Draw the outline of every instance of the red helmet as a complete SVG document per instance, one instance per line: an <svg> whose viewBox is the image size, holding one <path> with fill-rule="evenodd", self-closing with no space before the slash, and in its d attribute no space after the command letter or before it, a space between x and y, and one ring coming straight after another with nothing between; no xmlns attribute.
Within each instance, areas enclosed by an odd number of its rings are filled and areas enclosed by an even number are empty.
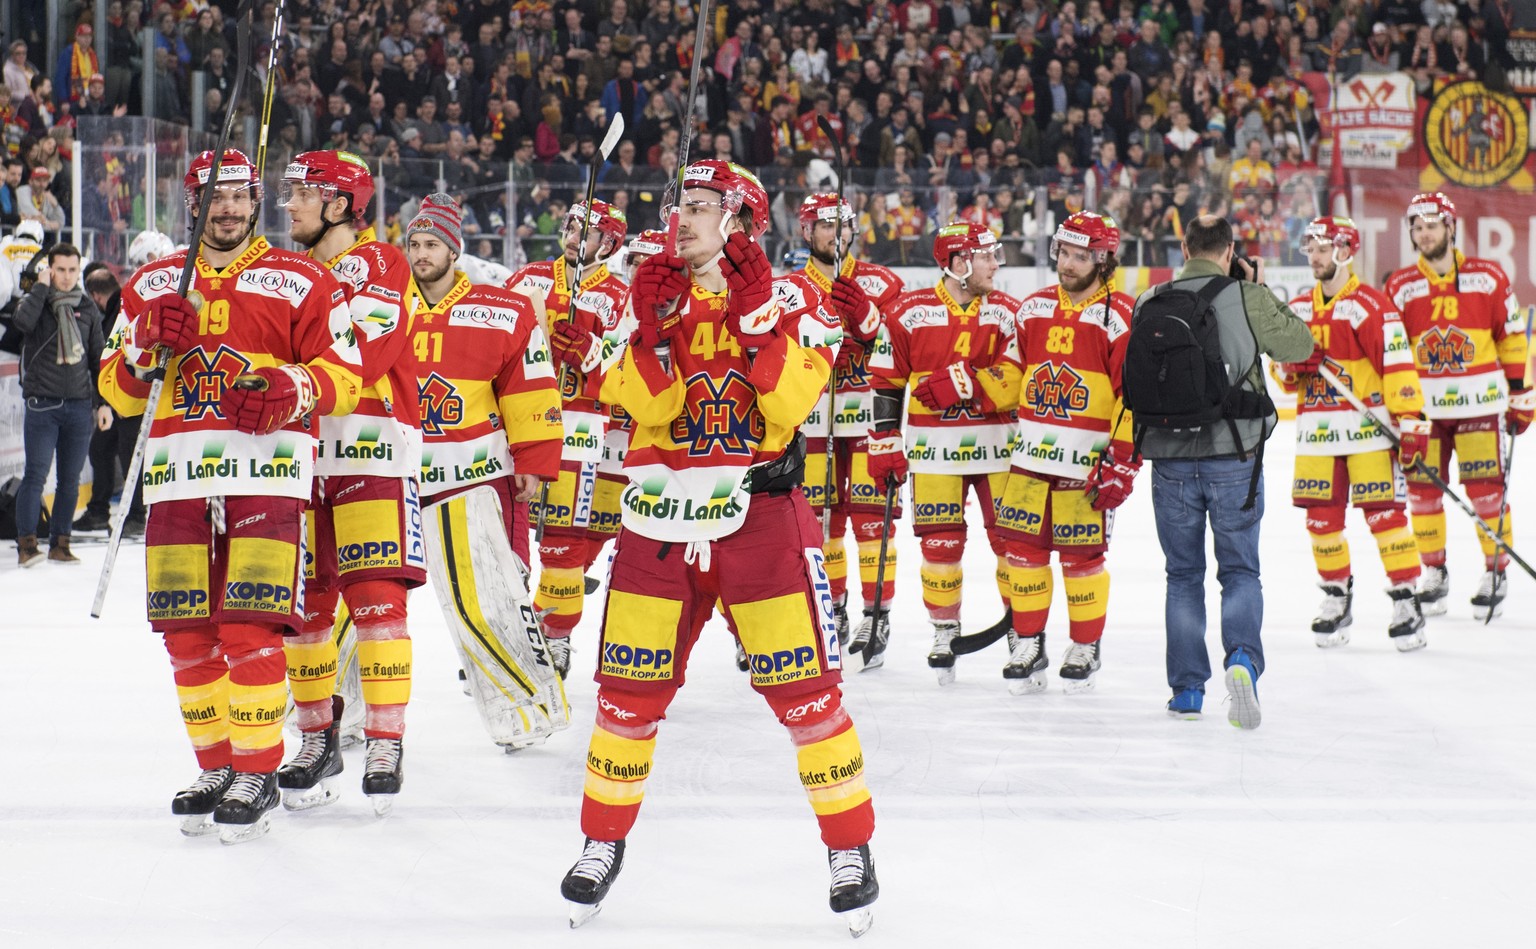
<svg viewBox="0 0 1536 949"><path fill-rule="evenodd" d="M262 186L254 164L244 153L237 149L227 148L219 165L218 184L229 183L254 188L254 200L259 205L262 195ZM201 188L207 181L214 162L214 154L210 149L198 154L190 164L184 179L184 197L189 212L196 214L196 204Z"/></svg>
<svg viewBox="0 0 1536 949"><path fill-rule="evenodd" d="M1360 232L1352 219L1344 217L1321 216L1312 220L1303 231L1301 239L1301 249L1305 252L1308 246L1314 241L1330 244L1335 248L1335 257L1338 258L1339 251L1344 251L1342 258L1346 260L1355 256L1361 245Z"/></svg>
<svg viewBox="0 0 1536 949"><path fill-rule="evenodd" d="M286 206L291 199L294 184L320 187L323 200L329 201L339 194L349 197L351 211L355 222L366 221L366 213L375 191L373 176L366 163L362 158L350 152L329 150L325 151L310 151L296 155L285 171L280 186L279 206Z"/></svg>
<svg viewBox="0 0 1536 949"><path fill-rule="evenodd" d="M1102 263L1108 255L1115 253L1120 245L1121 235L1120 229L1111 217L1088 211L1076 211L1061 222L1053 236L1050 248L1050 258L1058 257L1058 248L1063 245L1085 248L1091 252L1096 263Z"/></svg>
<svg viewBox="0 0 1536 949"><path fill-rule="evenodd" d="M841 200L836 193L821 192L807 195L800 206L798 214L799 222L803 230L809 231L820 220L834 221L840 216L843 223L853 223L854 214L850 204L845 200Z"/></svg>
<svg viewBox="0 0 1536 949"><path fill-rule="evenodd" d="M631 261L637 258L646 258L664 252L667 238L666 232L655 229L647 229L640 232L628 245L628 256Z"/></svg>
<svg viewBox="0 0 1536 949"><path fill-rule="evenodd" d="M770 223L770 202L767 194L758 177L746 168L733 162L715 159L708 159L690 163L684 170L682 185L684 189L701 188L717 192L722 195L722 207L728 215L736 215L744 207L749 210L752 220L751 237L755 240L768 230Z"/></svg>
<svg viewBox="0 0 1536 949"><path fill-rule="evenodd" d="M566 218L574 218L579 222L583 214L587 214L588 225L612 241L615 250L622 245L628 230L627 216L624 211L603 200L595 199L591 202L591 209L588 213L585 202L577 202L570 207Z"/></svg>
<svg viewBox="0 0 1536 949"><path fill-rule="evenodd" d="M939 266L947 272L953 255L970 255L980 251L996 253L1002 249L993 231L984 225L964 222L956 222L939 229L934 239L934 257Z"/></svg>
<svg viewBox="0 0 1536 949"><path fill-rule="evenodd" d="M1456 208L1451 199L1442 192L1416 194L1409 204L1406 214L1407 223L1410 227L1416 217L1423 217L1432 221L1441 221L1453 227L1456 220Z"/></svg>

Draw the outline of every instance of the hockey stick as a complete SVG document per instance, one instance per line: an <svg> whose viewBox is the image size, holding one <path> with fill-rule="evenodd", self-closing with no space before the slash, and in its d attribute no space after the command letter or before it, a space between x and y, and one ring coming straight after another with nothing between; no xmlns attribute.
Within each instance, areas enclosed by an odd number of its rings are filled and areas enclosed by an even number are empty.
<svg viewBox="0 0 1536 949"><path fill-rule="evenodd" d="M1469 517L1486 537L1524 569L1535 580L1536 572L1486 521L1482 519L1465 499L1453 490L1444 479L1421 459L1413 466ZM1326 365L1319 366L1318 372L1330 385L1339 394L1355 408L1366 415L1385 435L1395 449L1400 447L1400 439L1396 432L1360 400L1348 386L1344 385L1335 373Z"/></svg>
<svg viewBox="0 0 1536 949"><path fill-rule="evenodd" d="M200 306L195 294L189 296L189 288L209 215L207 211L218 178L224 152L231 136L250 63L250 37L256 0L242 0L237 12L237 66L225 121L215 149L207 180L203 183L198 200L199 213L194 222L177 289L179 295ZM125 493L130 495L140 476L149 438L163 389L169 353L161 348L158 356L133 453L124 474ZM130 504L122 503L112 520L110 537L91 611L92 618L100 618L120 547L124 525Z"/></svg>
<svg viewBox="0 0 1536 949"><path fill-rule="evenodd" d="M570 299L567 315L567 322L573 322L576 317L578 297L582 279L582 271L586 263L586 246L598 172L600 168L615 148L625 129L625 122L622 112L616 112L597 152L590 163L578 249L578 262L569 287ZM535 542L541 542L544 535L549 487L549 481L541 481L540 500L535 529ZM562 361L559 372L559 389L563 396L568 378L568 366Z"/></svg>
<svg viewBox="0 0 1536 949"><path fill-rule="evenodd" d="M834 442L837 372L835 358L829 376L827 391L828 397L828 413L826 438L824 491L822 497L822 523L824 544L830 540L833 484L836 458ZM835 215L834 270L832 278L834 282L841 276L844 250L842 213L846 172L843 150L826 117L820 115L817 120L819 129L830 141L833 149L838 181L837 188L838 202ZM848 345L846 338L841 345Z"/></svg>
<svg viewBox="0 0 1536 949"><path fill-rule="evenodd" d="M886 557L892 525L894 500L900 485L888 484L885 496L883 523L871 619L872 626L870 638L865 647L863 656L866 670L871 657L883 652L889 637L889 620L882 618Z"/></svg>
<svg viewBox="0 0 1536 949"><path fill-rule="evenodd" d="M257 149L255 159L258 180L263 177L267 150L275 86L275 81L281 37L283 30L286 0L277 0L270 43L267 72L264 87L262 115Z"/></svg>
<svg viewBox="0 0 1536 949"><path fill-rule="evenodd" d="M688 114L682 125L675 177L663 191L661 210L668 218L662 222L667 231L666 254L675 255L683 178L691 148L691 143L697 131L694 119L696 99L699 93L699 75L704 53L706 30L711 28L712 0L700 0L696 25L693 55L690 67L690 76L686 104Z"/></svg>

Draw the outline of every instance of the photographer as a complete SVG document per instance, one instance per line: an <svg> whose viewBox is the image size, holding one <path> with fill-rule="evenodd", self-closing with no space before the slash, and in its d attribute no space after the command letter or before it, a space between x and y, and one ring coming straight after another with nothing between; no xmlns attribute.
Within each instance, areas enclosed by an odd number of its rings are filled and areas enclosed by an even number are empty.
<svg viewBox="0 0 1536 949"><path fill-rule="evenodd" d="M1284 362L1305 361L1315 345L1307 325L1265 287L1263 260L1234 259L1233 229L1227 220L1206 213L1188 224L1182 247L1187 263L1172 282L1149 290L1137 301L1126 369L1128 390L1139 322L1164 290L1204 291L1215 317L1220 350L1218 357L1227 367L1228 383L1238 393L1224 405L1256 407L1251 411L1231 411L1214 423L1191 428L1157 427L1156 420L1137 414L1137 444L1143 456L1152 460L1153 501L1158 537L1164 552L1167 584L1165 608L1168 682L1174 693L1167 707L1172 717L1198 717L1211 667L1205 643L1205 536L1207 519L1214 535L1218 579L1222 588L1221 624L1226 684L1231 697L1228 720L1240 728L1255 728L1261 723L1255 682L1265 669L1260 636L1263 608L1259 571L1259 527L1264 509L1261 448L1278 419L1266 395L1259 353Z"/></svg>

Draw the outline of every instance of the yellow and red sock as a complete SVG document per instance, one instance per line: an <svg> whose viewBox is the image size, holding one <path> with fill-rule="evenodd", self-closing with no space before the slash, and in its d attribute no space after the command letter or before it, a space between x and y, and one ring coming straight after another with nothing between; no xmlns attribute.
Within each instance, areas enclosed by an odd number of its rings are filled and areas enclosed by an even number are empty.
<svg viewBox="0 0 1536 949"><path fill-rule="evenodd" d="M1409 525L1407 515L1401 510L1367 511L1366 521L1375 539L1383 566L1392 585L1416 583L1421 572L1420 557L1413 532Z"/></svg>
<svg viewBox="0 0 1536 949"><path fill-rule="evenodd" d="M1062 553L1063 585L1066 593L1070 636L1075 643L1092 643L1101 639L1105 625L1110 578L1105 568L1103 555L1099 553L1081 560L1078 554Z"/></svg>
<svg viewBox="0 0 1536 949"><path fill-rule="evenodd" d="M351 611L357 634L361 688L366 708L364 732L366 738L399 738L403 736L405 708L410 696L412 681L412 647L407 627L407 589L399 580L371 580L348 585L346 600Z"/></svg>
<svg viewBox="0 0 1536 949"><path fill-rule="evenodd" d="M1443 497L1439 489L1432 486L1410 483L1409 488L1409 505L1416 542L1422 564L1426 566L1444 567L1446 561L1446 519L1443 508Z"/></svg>
<svg viewBox="0 0 1536 949"><path fill-rule="evenodd" d="M219 626L220 641L229 665L231 763L237 772L273 773L280 764L283 750L282 729L287 699L286 674L281 632L276 625L256 623L224 623Z"/></svg>
<svg viewBox="0 0 1536 949"><path fill-rule="evenodd" d="M581 829L586 836L595 840L613 841L626 838L636 820L653 760L658 724L676 689L642 693L600 687L597 714L589 745L581 815Z"/></svg>
<svg viewBox="0 0 1536 949"><path fill-rule="evenodd" d="M920 538L923 554L920 570L924 602L932 621L958 620L960 615L963 575L961 564L965 539L964 531L946 530L924 535Z"/></svg>
<svg viewBox="0 0 1536 949"><path fill-rule="evenodd" d="M835 685L826 690L784 697L773 695L767 697L780 722L785 725L796 748L797 766L800 779L819 824L824 845L832 849L850 849L868 842L874 831L874 815L872 801L864 777L863 752L852 722L841 702L840 689Z"/></svg>
<svg viewBox="0 0 1536 949"><path fill-rule="evenodd" d="M1343 506L1308 508L1306 512L1306 526L1310 536L1313 558L1321 579L1330 582L1345 582L1352 576L1352 569L1348 543L1343 534L1346 510Z"/></svg>
<svg viewBox="0 0 1536 949"><path fill-rule="evenodd" d="M164 642L171 661L183 721L200 768L205 770L228 766L231 762L229 711L230 687L227 664L219 649L217 629L211 625L168 632L164 634Z"/></svg>
<svg viewBox="0 0 1536 949"><path fill-rule="evenodd" d="M862 594L865 604L873 604L879 571L881 536L883 528L883 516L856 513L853 517L853 525L857 546ZM885 568L883 576L882 598L887 605L891 601L895 588L897 557L897 545L891 541L886 544Z"/></svg>
<svg viewBox="0 0 1536 949"><path fill-rule="evenodd" d="M1045 630L1053 594L1053 578L1050 566L1050 551L1021 543L1011 546L1008 556L1010 584L1010 602L1013 612L1013 630L1020 635L1035 635Z"/></svg>
<svg viewBox="0 0 1536 949"><path fill-rule="evenodd" d="M301 733L322 731L330 726L333 717L332 696L336 689L339 655L333 632L334 617L340 593L335 590L312 590L306 592L306 607L310 608L300 633L284 640L288 682L294 700L296 721Z"/></svg>

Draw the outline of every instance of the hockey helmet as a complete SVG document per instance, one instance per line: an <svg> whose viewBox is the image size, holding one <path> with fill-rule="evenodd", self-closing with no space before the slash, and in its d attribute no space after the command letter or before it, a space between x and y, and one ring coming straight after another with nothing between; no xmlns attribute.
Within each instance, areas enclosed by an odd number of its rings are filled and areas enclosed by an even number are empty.
<svg viewBox="0 0 1536 949"><path fill-rule="evenodd" d="M253 189L253 201L259 206L263 193L260 179L254 164L241 150L227 147L219 164L217 184L230 184L245 188ZM214 152L206 149L193 159L184 178L184 197L189 213L196 214L200 190L207 182L214 163Z"/></svg>
<svg viewBox="0 0 1536 949"><path fill-rule="evenodd" d="M1049 251L1051 259L1056 259L1060 246L1067 245L1086 249L1092 253L1095 263L1103 263L1109 255L1116 253L1120 244L1121 234L1119 227L1111 217L1090 211L1076 211L1061 222L1052 238Z"/></svg>
<svg viewBox="0 0 1536 949"><path fill-rule="evenodd" d="M977 252L989 252L996 255L1002 250L993 231L984 225L965 222L955 222L940 228L934 239L934 258L945 273L957 279L964 279L949 270L949 264L955 255L970 256Z"/></svg>
<svg viewBox="0 0 1536 949"><path fill-rule="evenodd" d="M1333 257L1336 263L1343 263L1356 255L1361 245L1360 232L1352 219L1346 217L1328 216L1321 216L1312 220L1303 231L1300 243L1301 249L1304 253L1314 241L1330 245L1334 248Z"/></svg>
<svg viewBox="0 0 1536 949"><path fill-rule="evenodd" d="M305 185L318 187L323 201L333 200L338 194L348 196L354 224L366 222L367 209L375 193L375 183L371 172L364 159L357 155L346 151L327 150L306 152L296 155L286 168L279 189L279 207L286 207L292 199L295 186Z"/></svg>
<svg viewBox="0 0 1536 949"><path fill-rule="evenodd" d="M1423 217L1433 221L1442 221L1452 227L1456 219L1456 210L1454 202L1442 192L1416 194L1409 204L1406 214L1407 222L1410 226L1415 218Z"/></svg>
<svg viewBox="0 0 1536 949"><path fill-rule="evenodd" d="M18 239L29 239L34 242L41 244L44 234L41 221L34 218L21 221L16 227L14 236Z"/></svg>
<svg viewBox="0 0 1536 949"><path fill-rule="evenodd" d="M832 221L840 218L845 225L854 222L854 214L850 204L845 200L841 200L836 193L820 192L807 195L800 205L798 216L802 230L808 234L818 221Z"/></svg>
<svg viewBox="0 0 1536 949"><path fill-rule="evenodd" d="M589 209L585 202L578 202L572 205L567 214L567 220L575 219L579 224L583 214L586 214L588 226L611 241L613 251L622 245L628 230L627 216L624 211L605 201L593 198Z"/></svg>
<svg viewBox="0 0 1536 949"><path fill-rule="evenodd" d="M752 224L750 236L755 240L767 231L770 224L770 203L767 193L757 176L746 168L733 162L715 159L708 159L691 163L684 169L682 185L684 189L699 188L715 191L721 195L723 209L727 215L736 215L745 207L750 213Z"/></svg>
<svg viewBox="0 0 1536 949"><path fill-rule="evenodd" d="M169 237L154 230L145 230L135 237L128 247L126 263L131 270L136 270L155 260L171 255L175 252L175 246Z"/></svg>
<svg viewBox="0 0 1536 949"><path fill-rule="evenodd" d="M665 232L655 229L647 229L640 232L628 245L628 256L630 260L643 259L664 252L667 236Z"/></svg>

